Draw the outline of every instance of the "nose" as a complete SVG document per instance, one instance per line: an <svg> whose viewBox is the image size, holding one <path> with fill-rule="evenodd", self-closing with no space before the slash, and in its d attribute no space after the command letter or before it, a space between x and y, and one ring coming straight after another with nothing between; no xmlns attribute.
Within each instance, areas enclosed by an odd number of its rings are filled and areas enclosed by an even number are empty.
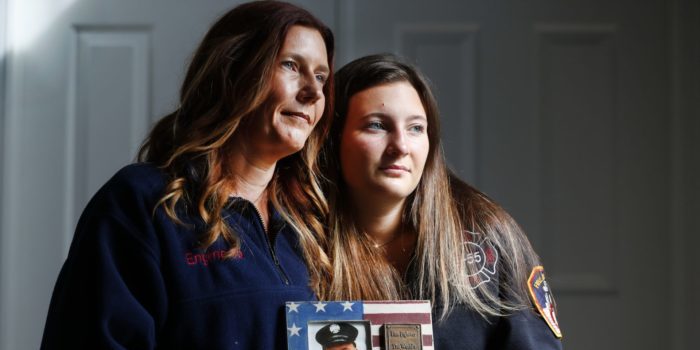
<svg viewBox="0 0 700 350"><path fill-rule="evenodd" d="M406 142L406 134L402 131L396 131L390 134L386 152L391 156L396 157L406 156L409 152L408 146Z"/></svg>
<svg viewBox="0 0 700 350"><path fill-rule="evenodd" d="M317 102L323 95L323 84L319 83L314 74L306 74L304 79L300 90L296 98L301 102L305 104L313 104Z"/></svg>

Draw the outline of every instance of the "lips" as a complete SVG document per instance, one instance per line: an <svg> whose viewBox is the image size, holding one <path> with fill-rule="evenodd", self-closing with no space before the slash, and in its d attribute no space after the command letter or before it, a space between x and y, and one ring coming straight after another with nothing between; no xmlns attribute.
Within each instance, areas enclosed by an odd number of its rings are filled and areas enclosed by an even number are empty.
<svg viewBox="0 0 700 350"><path fill-rule="evenodd" d="M309 115L302 112L292 111L282 111L281 114L290 117L295 117L303 119L308 123L310 124L311 123L311 119Z"/></svg>
<svg viewBox="0 0 700 350"><path fill-rule="evenodd" d="M395 171L399 171L410 172L410 171L407 167L400 165L393 164L391 165L381 166L380 169L381 170Z"/></svg>

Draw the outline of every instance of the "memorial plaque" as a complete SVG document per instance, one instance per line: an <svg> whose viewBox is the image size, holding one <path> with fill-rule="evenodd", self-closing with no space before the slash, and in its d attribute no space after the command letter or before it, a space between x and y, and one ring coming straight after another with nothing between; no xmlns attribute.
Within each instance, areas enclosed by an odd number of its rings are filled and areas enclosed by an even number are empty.
<svg viewBox="0 0 700 350"><path fill-rule="evenodd" d="M422 339L421 324L384 324L383 328L384 332L384 350L422 350Z"/></svg>

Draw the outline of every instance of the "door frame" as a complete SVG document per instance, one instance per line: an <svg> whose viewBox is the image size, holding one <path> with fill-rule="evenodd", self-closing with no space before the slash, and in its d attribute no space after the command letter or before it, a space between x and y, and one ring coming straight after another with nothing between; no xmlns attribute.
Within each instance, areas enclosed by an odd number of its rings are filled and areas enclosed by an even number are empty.
<svg viewBox="0 0 700 350"><path fill-rule="evenodd" d="M700 138L700 122L697 117L700 113L700 69L697 64L700 58L700 4L692 0L675 0L669 3L669 31L671 75L669 91L671 104L670 153L670 192L671 267L670 276L673 301L671 307L671 349L690 349L695 337L693 333L700 325L700 298L694 296L692 292L700 287L700 277L694 272L700 270L700 261L692 258L694 252L692 248L700 244L700 225L692 217L700 211Z"/></svg>

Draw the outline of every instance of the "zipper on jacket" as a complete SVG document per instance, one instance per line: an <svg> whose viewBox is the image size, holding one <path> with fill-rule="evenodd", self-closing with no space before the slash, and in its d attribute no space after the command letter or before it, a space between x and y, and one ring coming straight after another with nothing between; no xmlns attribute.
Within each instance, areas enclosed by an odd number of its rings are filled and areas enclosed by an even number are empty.
<svg viewBox="0 0 700 350"><path fill-rule="evenodd" d="M265 240L267 244L270 254L283 281L286 285L290 285L289 279L286 274L283 270L274 250L272 243L270 240L269 234L266 229L263 221L262 216L257 208L252 202L251 204L257 216L261 226L263 230Z"/></svg>

